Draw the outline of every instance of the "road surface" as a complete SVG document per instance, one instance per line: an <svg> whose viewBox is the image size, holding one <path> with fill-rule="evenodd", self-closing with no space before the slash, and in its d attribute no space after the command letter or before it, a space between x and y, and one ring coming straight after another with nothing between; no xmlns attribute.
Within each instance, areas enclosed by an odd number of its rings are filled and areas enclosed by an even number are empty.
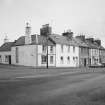
<svg viewBox="0 0 105 105"><path fill-rule="evenodd" d="M96 72L91 73L73 73L75 74L69 73L65 73L58 75L52 74L54 75L48 76L37 77L31 76L33 77L29 76L24 78L21 77L21 78L16 77L7 79L3 78L0 79L0 105L105 105L105 100L104 102L105 96L105 88L104 90L105 84L105 73L103 72ZM103 101L102 99L103 97Z"/></svg>

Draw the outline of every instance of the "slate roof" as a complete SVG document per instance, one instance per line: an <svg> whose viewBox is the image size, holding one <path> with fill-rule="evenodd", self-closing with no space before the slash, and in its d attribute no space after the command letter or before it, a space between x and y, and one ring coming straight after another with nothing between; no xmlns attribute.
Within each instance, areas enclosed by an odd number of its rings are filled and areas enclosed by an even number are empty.
<svg viewBox="0 0 105 105"><path fill-rule="evenodd" d="M75 38L75 40L78 44L80 47L89 47L87 43L78 38Z"/></svg>
<svg viewBox="0 0 105 105"><path fill-rule="evenodd" d="M105 48L102 46L100 46L99 49L101 50L105 50Z"/></svg>
<svg viewBox="0 0 105 105"><path fill-rule="evenodd" d="M90 43L87 41L85 41L85 42L77 38L73 38L71 39L65 36L60 35L56 34L53 34L49 36L48 45L61 44L63 44L75 46L79 46L93 48L97 49L101 49L105 50L105 48L103 46L99 46L96 44ZM4 43L0 48L0 51L10 51L12 46L20 46L25 45L25 36L22 36L20 37L16 40L13 42ZM47 40L45 36L38 35L38 43L36 43L36 35L31 35L32 42L31 45L37 44L41 45L42 43L42 45L47 44Z"/></svg>
<svg viewBox="0 0 105 105"><path fill-rule="evenodd" d="M11 51L11 48L14 44L14 42L8 42L6 43L5 43L0 47L0 51Z"/></svg>
<svg viewBox="0 0 105 105"><path fill-rule="evenodd" d="M69 39L68 37L55 34L51 34L53 35L50 35L50 37L55 43L59 44L63 44L75 46L78 46L77 42L73 39L75 38Z"/></svg>
<svg viewBox="0 0 105 105"><path fill-rule="evenodd" d="M14 46L20 46L25 44L25 36L23 36L19 37L16 41L15 39Z"/></svg>
<svg viewBox="0 0 105 105"><path fill-rule="evenodd" d="M77 38L75 37L76 42L77 40L78 45L82 47L86 47L96 49L105 50L105 49L101 44L100 46L96 43L88 42L87 40L83 41L79 38Z"/></svg>
<svg viewBox="0 0 105 105"><path fill-rule="evenodd" d="M60 44L64 44L69 45L78 46L78 45L74 39L72 39L72 40L67 38L67 37L55 34L51 34L53 35L49 35L48 45ZM47 40L45 36L38 35L38 43L36 43L36 36L35 35L31 35L31 39L32 41L31 45L36 44L37 44L41 45L42 43L42 45L47 44ZM14 46L18 46L25 45L25 36L21 36L20 38L16 40Z"/></svg>
<svg viewBox="0 0 105 105"><path fill-rule="evenodd" d="M38 35L38 43L36 43L36 36L35 35L31 35L31 39L32 41L31 45L37 44L41 45L42 43L43 45L47 43L47 40L45 36ZM14 46L20 46L25 45L25 36L22 36L16 40L14 44ZM53 45L54 44L49 38L48 43L48 45Z"/></svg>

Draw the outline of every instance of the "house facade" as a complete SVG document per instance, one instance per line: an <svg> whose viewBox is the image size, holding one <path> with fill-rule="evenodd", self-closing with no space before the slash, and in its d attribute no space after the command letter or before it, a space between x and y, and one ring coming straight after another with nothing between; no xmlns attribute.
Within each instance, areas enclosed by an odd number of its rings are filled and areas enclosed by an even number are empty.
<svg viewBox="0 0 105 105"><path fill-rule="evenodd" d="M65 32L61 35L56 34L52 34L51 28L48 24L43 26L40 30L40 35L34 34L36 35L31 35L31 28L29 24L27 23L25 32L25 36L22 36L13 42L5 42L0 48L0 63L18 65L28 66L39 67L86 67L94 65L100 65L100 63L105 63L105 49L101 46L101 42L99 40L95 40L92 38L84 38L86 37L82 35L74 37L73 36L73 32L69 31Z"/></svg>
<svg viewBox="0 0 105 105"><path fill-rule="evenodd" d="M12 64L19 65L29 66L40 67L46 67L48 65L50 67L78 67L79 65L79 48L78 46L73 39L69 39L68 41L68 36L62 36L55 34L51 34L51 29L48 30L50 30L47 37L46 35L47 35L45 26L44 25L44 30L42 29L41 35L31 35L30 30L32 28L27 28L29 27L27 24L25 36L20 37L19 39L15 41L14 45L11 49L12 59Z"/></svg>
<svg viewBox="0 0 105 105"><path fill-rule="evenodd" d="M88 67L89 65L89 47L85 42L85 36L83 35L79 35L81 36L76 36L75 39L79 46L79 66L82 67Z"/></svg>
<svg viewBox="0 0 105 105"><path fill-rule="evenodd" d="M5 42L0 48L0 63L5 64L11 64L11 47L13 46L14 42Z"/></svg>
<svg viewBox="0 0 105 105"><path fill-rule="evenodd" d="M94 38L88 38L87 37L86 42L89 47L89 62L90 66L92 66L99 65L100 61L99 59L100 59L99 51L99 47L95 42Z"/></svg>

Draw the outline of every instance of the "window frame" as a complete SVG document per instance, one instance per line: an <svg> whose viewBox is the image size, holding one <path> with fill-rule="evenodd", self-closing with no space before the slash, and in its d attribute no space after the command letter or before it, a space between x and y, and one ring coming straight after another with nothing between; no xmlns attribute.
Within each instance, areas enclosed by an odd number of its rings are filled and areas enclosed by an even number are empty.
<svg viewBox="0 0 105 105"><path fill-rule="evenodd" d="M63 54L64 46L64 45L61 45L61 51Z"/></svg>
<svg viewBox="0 0 105 105"><path fill-rule="evenodd" d="M41 64L46 64L47 62L47 56L45 55L41 55Z"/></svg>
<svg viewBox="0 0 105 105"><path fill-rule="evenodd" d="M53 46L50 46L50 53L53 53L54 49Z"/></svg>
<svg viewBox="0 0 105 105"><path fill-rule="evenodd" d="M54 62L54 56L50 56L50 64L53 64Z"/></svg>
<svg viewBox="0 0 105 105"><path fill-rule="evenodd" d="M75 53L75 46L73 46L73 53Z"/></svg>
<svg viewBox="0 0 105 105"><path fill-rule="evenodd" d="M63 64L64 60L62 55L60 58L61 64Z"/></svg>

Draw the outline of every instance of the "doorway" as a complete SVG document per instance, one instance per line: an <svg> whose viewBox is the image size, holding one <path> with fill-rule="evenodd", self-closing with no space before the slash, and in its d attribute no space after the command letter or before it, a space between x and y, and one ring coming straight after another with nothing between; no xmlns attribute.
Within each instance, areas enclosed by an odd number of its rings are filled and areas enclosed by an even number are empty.
<svg viewBox="0 0 105 105"><path fill-rule="evenodd" d="M85 57L84 62L84 63L85 68L87 64L86 59Z"/></svg>
<svg viewBox="0 0 105 105"><path fill-rule="evenodd" d="M11 55L8 56L9 60L9 64L11 64Z"/></svg>

